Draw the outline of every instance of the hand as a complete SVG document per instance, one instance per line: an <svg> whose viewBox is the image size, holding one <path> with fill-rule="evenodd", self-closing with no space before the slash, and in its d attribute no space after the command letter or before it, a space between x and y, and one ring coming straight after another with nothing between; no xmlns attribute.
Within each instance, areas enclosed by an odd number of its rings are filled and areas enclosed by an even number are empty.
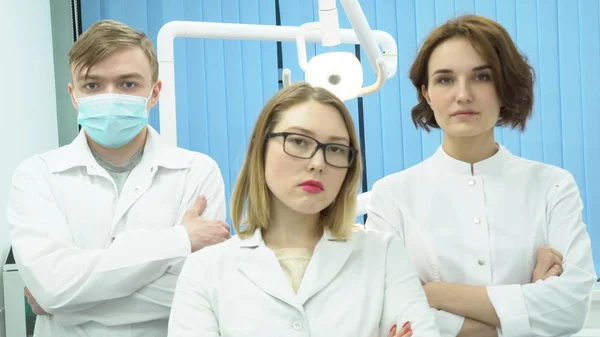
<svg viewBox="0 0 600 337"><path fill-rule="evenodd" d="M207 204L206 198L203 196L199 196L196 200L194 206L190 209L186 211L183 217L182 222L189 236L191 245L192 252L194 252L208 246L222 242L230 238L229 225L223 221L217 220L204 220L201 216L205 209Z"/></svg>
<svg viewBox="0 0 600 337"><path fill-rule="evenodd" d="M37 302L33 296L28 289L29 288L25 288L24 293L24 294L27 298L28 302L31 307L34 314L39 315L49 315L49 313L44 310Z"/></svg>
<svg viewBox="0 0 600 337"><path fill-rule="evenodd" d="M412 337L413 333L411 327L410 322L407 321L401 328L398 332L397 330L397 326L394 324L390 330L388 337Z"/></svg>
<svg viewBox="0 0 600 337"><path fill-rule="evenodd" d="M546 246L541 246L538 251L537 258L537 262L534 268L532 279L532 284L539 280L544 280L552 276L559 276L563 273L562 264L563 257L561 253L550 247Z"/></svg>

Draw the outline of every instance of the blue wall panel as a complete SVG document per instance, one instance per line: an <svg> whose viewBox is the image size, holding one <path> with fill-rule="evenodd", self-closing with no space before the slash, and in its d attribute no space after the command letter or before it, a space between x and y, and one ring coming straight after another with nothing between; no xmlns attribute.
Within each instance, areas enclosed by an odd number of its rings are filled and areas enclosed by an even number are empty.
<svg viewBox="0 0 600 337"><path fill-rule="evenodd" d="M584 163L584 180L586 189L581 191L586 202L588 230L592 238L592 242L595 255L596 269L600 274L600 137L600 96L598 92L600 85L600 1L579 0L578 5L579 23L578 27L580 46L579 52L581 73L581 106L583 129L583 151L576 149L583 153Z"/></svg>
<svg viewBox="0 0 600 337"><path fill-rule="evenodd" d="M544 1L544 6L538 6L538 27L539 41L544 42L539 44L539 68L537 74L537 83L540 89L540 96L538 96L536 102L540 108L542 114L543 146L544 162L561 167L563 166L562 150L562 137L556 137L562 134L560 99L560 79L559 68L557 7L556 0Z"/></svg>
<svg viewBox="0 0 600 337"><path fill-rule="evenodd" d="M576 3L567 4L563 1L558 1L558 19L559 61L560 91L560 104L562 131L561 137L563 142L563 167L573 174L583 197L585 201L587 187L585 180L583 137L583 116L581 96L582 92L580 51L578 7Z"/></svg>
<svg viewBox="0 0 600 337"><path fill-rule="evenodd" d="M417 103L417 94L408 77L410 67L423 38L437 25L460 14L476 13L496 20L505 27L536 71L534 112L524 133L506 128L495 128L496 139L514 154L562 167L570 171L578 183L585 206L584 214L596 258L596 268L600 270L600 130L600 97L597 92L600 85L600 0L563 1L559 0L359 0L370 26L390 33L398 43L398 73L377 93L363 98L365 143L368 189L381 177L414 165L431 155L441 143L442 135L438 129L428 133L416 129L410 117L411 108ZM205 153L216 159L221 168L226 186L228 199L245 154L246 145L256 118L263 105L278 89L279 74L276 42L176 39L175 46L178 128L178 142L180 146ZM84 30L99 19L116 19L146 32L154 42L161 25L172 20L208 21L275 25L276 12L274 0L128 0L82 0L82 22ZM318 1L314 0L309 6L307 0L280 0L281 25L298 26L306 22L318 21ZM298 66L296 43L284 42L282 46L283 67L291 69L293 82L304 80L304 75ZM308 59L331 50L355 52L355 45L344 45L328 48L310 42L307 46ZM375 82L375 75L361 50L364 73L364 86ZM358 129L359 99L346 102ZM351 28L339 1L340 28ZM150 124L158 129L158 108L150 116Z"/></svg>
<svg viewBox="0 0 600 337"><path fill-rule="evenodd" d="M417 37L417 28L416 5L414 1L399 1L396 6L397 12L397 30L396 32L399 58L397 75L400 85L400 89L401 111L390 112L401 115L401 127L396 130L401 130L402 138L402 143L395 146L402 147L404 158L403 157L404 168L414 166L423 160L422 147L422 139L421 132L416 129L411 118L411 110L413 106L417 104L417 94L412 83L408 77L410 68L417 52L417 48L420 42ZM393 132L397 129L391 124L389 132Z"/></svg>

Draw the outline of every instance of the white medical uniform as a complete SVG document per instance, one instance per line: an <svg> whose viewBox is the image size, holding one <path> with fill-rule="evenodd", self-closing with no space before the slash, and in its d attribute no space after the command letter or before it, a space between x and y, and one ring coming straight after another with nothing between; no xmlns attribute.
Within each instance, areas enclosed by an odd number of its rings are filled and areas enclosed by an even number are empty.
<svg viewBox="0 0 600 337"><path fill-rule="evenodd" d="M590 307L591 293L596 280L589 237L582 219L582 203L577 186L571 174L560 168L514 156L504 146L499 146L499 151L492 157L473 165L473 174L470 164L456 160L446 154L441 147L432 157L409 169L383 178L374 185L372 196L367 207L368 213L367 228L395 233L403 240L423 282L439 281L487 287L489 297L500 319L502 328L497 331L504 336L564 336L581 330ZM563 275L530 284L538 250L541 245L547 245L564 254ZM443 336L457 336L465 318L442 311L436 311L436 318Z"/></svg>
<svg viewBox="0 0 600 337"><path fill-rule="evenodd" d="M139 337L167 336L167 322L177 277L185 259L191 252L189 237L180 222L185 211L193 205L198 194L207 196L207 207L202 217L225 220L224 184L218 167L208 156L162 144L157 132L148 127L148 136L141 161L131 172L124 185L120 197L112 178L95 160L89 148L83 130L71 144L31 158L20 165L14 174L8 212L12 243L21 276L38 303L51 315L37 316L35 336L69 337L82 336Z"/></svg>
<svg viewBox="0 0 600 337"><path fill-rule="evenodd" d="M398 324L398 330L405 321L411 321L414 335L420 337L439 336L439 332L417 275L409 261L401 241L392 235L373 231L358 230L347 240L337 240L326 231L316 246L296 294L273 251L264 245L260 230L256 230L253 236L242 240L237 236L224 243L213 246L193 254L186 261L177 284L169 326L169 337L258 337L284 336L297 337L321 336L334 337L387 337L393 324Z"/></svg>

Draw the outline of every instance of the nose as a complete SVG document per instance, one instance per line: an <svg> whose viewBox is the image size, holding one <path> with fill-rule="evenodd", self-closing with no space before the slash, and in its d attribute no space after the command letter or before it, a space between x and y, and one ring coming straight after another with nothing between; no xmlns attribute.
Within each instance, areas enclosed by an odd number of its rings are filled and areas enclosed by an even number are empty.
<svg viewBox="0 0 600 337"><path fill-rule="evenodd" d="M105 94L117 94L120 92L119 89L119 88L112 84L106 86L102 93Z"/></svg>
<svg viewBox="0 0 600 337"><path fill-rule="evenodd" d="M325 166L327 165L325 161L325 149L320 147L312 157L310 160L309 165L308 167L309 171L313 171L318 170L316 171L322 172L323 171Z"/></svg>
<svg viewBox="0 0 600 337"><path fill-rule="evenodd" d="M472 91L471 84L469 81L465 80L461 80L457 82L456 90L457 90L456 94L456 98L457 102L462 103L464 103L471 102L473 98L472 95Z"/></svg>

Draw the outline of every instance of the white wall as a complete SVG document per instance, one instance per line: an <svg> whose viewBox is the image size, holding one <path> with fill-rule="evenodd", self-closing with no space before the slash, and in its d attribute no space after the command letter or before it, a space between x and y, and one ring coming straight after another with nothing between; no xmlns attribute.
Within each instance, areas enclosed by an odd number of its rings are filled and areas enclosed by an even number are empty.
<svg viewBox="0 0 600 337"><path fill-rule="evenodd" d="M10 245L8 227L6 220L6 206L12 174L17 165L26 158L36 153L40 153L58 146L57 120L50 8L50 0L21 1L9 0L0 0L0 89L0 142L1 146L0 187L0 267L2 267ZM0 336L4 336L4 311L0 315ZM2 291L0 291L0 308L4 308Z"/></svg>

